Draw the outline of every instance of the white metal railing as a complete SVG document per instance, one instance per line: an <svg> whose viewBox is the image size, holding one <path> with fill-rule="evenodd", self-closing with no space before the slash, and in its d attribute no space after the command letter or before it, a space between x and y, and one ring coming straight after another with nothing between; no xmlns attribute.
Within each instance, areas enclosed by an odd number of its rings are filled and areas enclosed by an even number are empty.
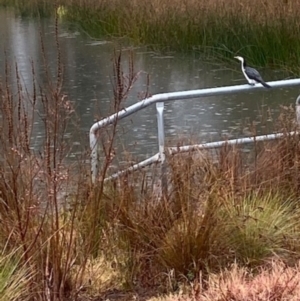
<svg viewBox="0 0 300 301"><path fill-rule="evenodd" d="M156 162L164 163L165 157L164 121L163 120L164 102L171 101L196 98L230 94L235 94L247 91L257 91L266 89L260 85L253 86L247 85L236 85L234 86L229 86L176 92L157 94L136 103L114 114L95 123L90 129L89 136L91 152L91 165L92 181L95 182L98 172L98 144L97 133L100 129L137 112L153 104L156 104L158 128L158 137L159 153L143 161L115 174L110 177L105 179L105 181L116 178L125 173L136 170ZM197 149L212 148L220 147L225 144L237 144L250 143L255 141L259 141L275 139L282 137L283 133L276 133L278 134L262 135L263 136L250 137L214 142L203 144L178 147L171 147L167 149L171 155L180 152L192 151ZM270 86L273 88L277 88L300 85L300 78L294 79L269 82ZM300 111L297 106L297 112Z"/></svg>

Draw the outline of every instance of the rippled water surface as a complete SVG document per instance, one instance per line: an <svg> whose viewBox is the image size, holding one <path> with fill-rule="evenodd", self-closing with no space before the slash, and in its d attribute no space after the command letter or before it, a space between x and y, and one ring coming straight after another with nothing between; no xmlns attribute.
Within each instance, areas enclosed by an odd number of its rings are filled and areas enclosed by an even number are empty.
<svg viewBox="0 0 300 301"><path fill-rule="evenodd" d="M249 124L253 123L257 124L259 133L268 133L272 120L266 117L268 110L272 113L275 119L281 105L293 104L300 88L295 87L257 92L170 102L165 104L165 116L166 138L169 145L175 145L180 141L204 142L218 140L224 135L228 137L240 137L249 135ZM74 103L80 120L79 131L69 133L73 138L74 146L83 144L88 145L88 131L94 121L101 119L109 114L113 97L112 88L112 60L113 50L116 45L108 41L94 41L74 30L69 30L67 24L61 23L59 27L59 37L62 63L64 70L64 85L63 90ZM170 53L166 55L146 51L142 48L134 48L134 66L136 71L143 71L125 104L128 106L138 101L141 94L147 90L147 79L146 74L150 74L150 85L149 90L150 94L240 84L245 82L239 67L239 62L233 60L229 64L225 65L218 62L205 62L196 54L187 56ZM17 17L11 12L3 10L0 13L0 43L1 47L0 64L0 75L3 79L5 75L5 56L10 66L17 62L23 83L30 88L32 84L31 59L35 63L38 80L41 84L45 79L43 70L40 38L42 35L50 70L55 70L57 51L55 44L55 29L53 20L45 20L39 21ZM118 137L117 153L122 153L125 148L135 158L139 157L144 158L157 152L157 128L155 107L152 106L122 121ZM43 139L42 125L37 122L34 131L33 143L37 148ZM266 81L285 78L283 73L265 70L260 70ZM126 50L124 51L123 61L126 67L128 58ZM71 157L77 155L75 147Z"/></svg>

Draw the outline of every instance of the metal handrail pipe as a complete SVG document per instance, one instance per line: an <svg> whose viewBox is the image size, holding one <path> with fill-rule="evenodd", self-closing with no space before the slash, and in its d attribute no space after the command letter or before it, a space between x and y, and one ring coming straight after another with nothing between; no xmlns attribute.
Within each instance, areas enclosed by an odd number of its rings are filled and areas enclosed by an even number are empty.
<svg viewBox="0 0 300 301"><path fill-rule="evenodd" d="M147 98L121 110L118 112L93 124L89 132L89 137L91 153L91 166L92 180L94 183L98 172L98 164L97 143L98 145L97 133L100 129L115 122L131 115L153 104L160 102L172 101L179 100L222 95L232 94L236 94L241 92L250 91L255 91L264 90L265 88L261 85L251 86L247 84L245 85L240 85L220 87L175 92L157 94ZM273 88L287 87L290 86L300 85L300 78L292 79L269 82L268 84Z"/></svg>
<svg viewBox="0 0 300 301"><path fill-rule="evenodd" d="M104 179L104 183L105 182L116 179L123 175L125 175L132 172L140 169L155 163L160 162L161 162L161 158L160 153L158 153L153 156L145 160L131 166L124 170L117 172L110 176Z"/></svg>
<svg viewBox="0 0 300 301"><path fill-rule="evenodd" d="M155 103L160 102L179 100L195 98L200 97L205 97L223 95L232 94L236 94L240 92L266 90L266 88L261 85L250 86L246 84L244 85L239 85L220 87L209 88L194 90L190 90L175 92L156 94L150 97L140 101L128 107L123 109L116 113L93 124L90 130L90 134L94 134L100 129L110 124L113 124L116 120L120 120L133 114ZM300 78L292 79L269 82L267 83L273 88L278 88L290 86L300 85ZM90 146L94 147L94 144Z"/></svg>
<svg viewBox="0 0 300 301"><path fill-rule="evenodd" d="M293 132L281 133L277 133L257 136L234 139L219 141L200 144L182 146L180 147L168 147L167 150L168 151L170 155L174 155L178 153L195 151L198 150L207 149L218 148L227 145L237 145L257 142L262 141L266 141L278 139L283 137L286 135L294 135L299 133L295 131L291 131Z"/></svg>

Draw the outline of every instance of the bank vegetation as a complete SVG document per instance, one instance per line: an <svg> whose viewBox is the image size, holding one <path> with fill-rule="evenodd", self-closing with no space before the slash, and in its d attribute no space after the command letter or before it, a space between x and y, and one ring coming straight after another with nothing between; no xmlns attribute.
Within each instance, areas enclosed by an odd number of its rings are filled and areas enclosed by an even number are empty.
<svg viewBox="0 0 300 301"><path fill-rule="evenodd" d="M127 1L125 6L123 0L59 0L55 2L44 0L13 1L1 0L2 5L14 5L24 15L32 13L43 16L57 11L60 16L66 20L79 25L82 30L94 38L125 38L138 45L146 45L153 49L161 51L171 51L196 52L203 55L225 59L240 54L248 58L249 62L263 66L288 66L296 72L300 63L300 43L299 39L300 23L299 19L300 7L297 1L285 0L275 0L271 1L259 0L248 1L244 0L186 0L153 0Z"/></svg>

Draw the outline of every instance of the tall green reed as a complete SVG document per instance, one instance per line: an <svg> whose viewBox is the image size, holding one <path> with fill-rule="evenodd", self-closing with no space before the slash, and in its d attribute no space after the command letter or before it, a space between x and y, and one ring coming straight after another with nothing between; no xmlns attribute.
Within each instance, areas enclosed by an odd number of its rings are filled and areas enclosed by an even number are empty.
<svg viewBox="0 0 300 301"><path fill-rule="evenodd" d="M69 20L78 22L85 31L95 37L125 37L137 44L145 44L152 48L161 50L198 51L202 54L224 58L229 58L238 53L243 55L256 64L264 66L287 64L291 66L299 64L299 52L300 44L297 38L299 34L298 6L292 3L288 4L277 1L265 5L263 1L247 2L233 0L228 2L221 1L198 1L180 2L164 0L151 2L142 1L128 3L125 7L121 2L117 1L102 1L98 3L94 1L84 1L79 4L70 0L64 2L67 8L65 17Z"/></svg>
<svg viewBox="0 0 300 301"><path fill-rule="evenodd" d="M187 52L198 52L202 55L216 57L223 59L230 59L237 54L243 55L252 63L263 66L288 66L296 71L300 62L299 53L300 48L299 35L299 7L296 2L286 2L277 0L272 2L266 2L262 0L256 0L251 2L234 0L226 1L174 1L168 0L129 2L125 5L119 0L110 1L104 0L100 1L90 0L81 1L65 0L56 1L55 5L50 1L39 2L35 0L12 3L2 0L2 4L15 6L21 14L27 15L31 12L42 16L51 12L59 11L61 17L69 21L79 24L83 31L95 38L128 38L132 43L146 45L153 49L163 51L173 50Z"/></svg>
<svg viewBox="0 0 300 301"><path fill-rule="evenodd" d="M0 0L0 9L1 7L5 8L9 8L7 9L13 8L17 14L23 17L49 17L53 15L55 11L55 6L53 2L45 0L39 1L41 0L33 0L29 1L23 0Z"/></svg>

